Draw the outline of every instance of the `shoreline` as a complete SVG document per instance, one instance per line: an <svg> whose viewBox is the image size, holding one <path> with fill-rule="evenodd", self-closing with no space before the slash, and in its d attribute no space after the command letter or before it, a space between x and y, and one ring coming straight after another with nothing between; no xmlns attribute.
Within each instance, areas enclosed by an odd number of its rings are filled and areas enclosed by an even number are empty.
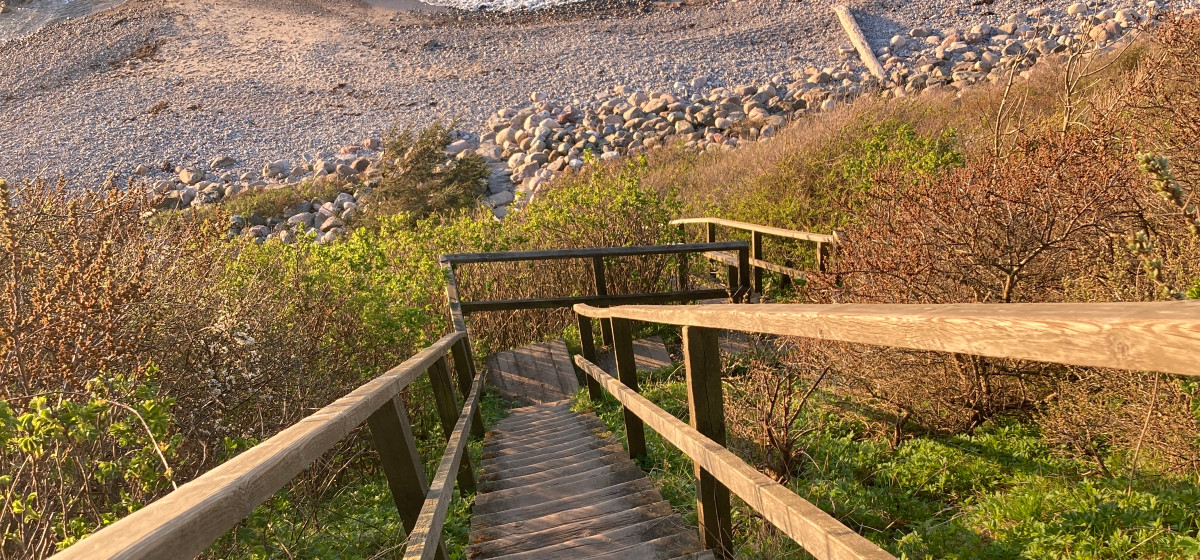
<svg viewBox="0 0 1200 560"><path fill-rule="evenodd" d="M0 47L0 131L0 176L19 178L64 176L83 185L98 184L113 172L122 181L139 165L188 166L220 156L231 157L247 170L281 159L297 160L385 133L392 124L422 126L437 120L458 120L459 129L482 132L488 119L502 108L529 106L530 92L545 92L564 103L583 105L616 86L665 92L703 75L713 87L787 80L806 67L858 66L857 60L840 58L837 47L847 42L828 1L772 2L758 0L694 5L618 0L571 4L533 13L463 12L393 14L356 0L230 0L214 6L200 1L132 0L113 9L48 27ZM862 5L862 28L872 45L886 45L889 38L919 25L934 28L1000 20L1026 9L1014 0L996 0L995 4L937 10L941 3L929 0L900 6ZM1062 11L1068 2L1051 2Z"/></svg>

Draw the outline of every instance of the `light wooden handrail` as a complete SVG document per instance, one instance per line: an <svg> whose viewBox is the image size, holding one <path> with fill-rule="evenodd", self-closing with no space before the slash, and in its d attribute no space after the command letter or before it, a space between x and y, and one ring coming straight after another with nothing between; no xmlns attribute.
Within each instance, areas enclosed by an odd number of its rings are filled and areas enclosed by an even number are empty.
<svg viewBox="0 0 1200 560"><path fill-rule="evenodd" d="M447 514L454 488L454 476L460 469L473 419L476 415L485 378L484 374L478 374L451 435L448 444L425 501L421 509L417 524L409 534L404 558L408 560L433 560Z"/></svg>
<svg viewBox="0 0 1200 560"><path fill-rule="evenodd" d="M621 318L641 321L897 347L918 350L962 353L997 358L1021 359L1073 365L1200 375L1200 302L1153 302L1145 303L1063 303L918 305L896 304L834 304L830 305L784 304L660 306L624 306L604 308L576 305L576 314L605 319Z"/></svg>
<svg viewBox="0 0 1200 560"><path fill-rule="evenodd" d="M769 226L765 226L720 218L684 218L670 221L670 225L701 224L712 224L752 232L756 232L772 236L823 243L836 244L837 240L834 235L812 233Z"/></svg>
<svg viewBox="0 0 1200 560"><path fill-rule="evenodd" d="M392 369L274 436L200 476L160 499L86 538L53 557L58 560L191 558L202 552L309 465L396 397L404 388L446 355L456 343L465 338L465 333L455 332L444 337Z"/></svg>
<svg viewBox="0 0 1200 560"><path fill-rule="evenodd" d="M724 447L655 405L578 354L574 361L586 374L610 392L620 403L742 499L769 522L776 526L819 560L894 560L893 556L777 482L756 470Z"/></svg>

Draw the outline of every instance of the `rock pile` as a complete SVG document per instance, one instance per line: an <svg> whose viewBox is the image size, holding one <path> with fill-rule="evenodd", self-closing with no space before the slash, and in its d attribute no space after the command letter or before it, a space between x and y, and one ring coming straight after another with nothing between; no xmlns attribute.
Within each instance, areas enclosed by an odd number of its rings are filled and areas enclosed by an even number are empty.
<svg viewBox="0 0 1200 560"><path fill-rule="evenodd" d="M875 50L887 74L881 79L870 74L859 62L853 46L838 47L845 61L834 67L809 67L753 85L728 86L706 76L675 84L670 91L641 91L621 85L586 100L561 101L539 92L531 93L529 105L500 109L490 116L479 135L460 132L445 150L447 159L479 155L492 170L483 194L497 219L534 199L542 186L593 161L607 161L677 143L695 151L728 150L768 139L789 122L806 113L829 110L862 94L901 97L918 94L953 93L978 82L1007 80L1010 75L1027 78L1029 69L1040 60L1108 51L1130 31L1151 24L1160 12L1159 2L1151 0L1140 7L1112 10L1101 0L1074 3L1059 13L1042 5L1012 16L999 26L981 23L967 27L942 29L914 28ZM283 161L269 162L259 169L237 173L234 159L222 156L205 163L176 168L164 162L158 169L171 171L173 177L158 182L156 189L166 195L159 207L166 210L215 203L246 190L279 188L307 181L336 181L352 189L335 200L313 200L283 216L264 218L252 216L236 219L231 231L236 234L290 241L307 234L322 242L335 238L358 207L358 196L368 192L380 173L380 140L370 139L357 146L348 146L295 163ZM140 165L137 174L154 172Z"/></svg>
<svg viewBox="0 0 1200 560"><path fill-rule="evenodd" d="M542 93L532 93L529 106L501 109L490 117L476 147L471 146L493 169L488 185L488 202L500 219L514 206L533 200L540 187L564 173L581 168L590 157L605 161L675 143L697 150L732 149L770 137L788 122L805 113L829 109L865 93L899 98L924 92L955 92L978 82L1006 80L1010 73L1026 78L1028 69L1043 58L1076 54L1086 56L1105 51L1130 31L1151 22L1159 12L1158 2L1151 0L1138 9L1108 10L1101 1L1073 4L1062 14L1041 6L1011 17L998 27L983 23L964 28L941 29L913 28L905 35L897 35L875 52L888 75L881 80L863 69L852 46L838 47L845 60L839 67L810 67L754 85L727 87L703 77L675 85L674 91L642 92L621 85L582 103L559 102Z"/></svg>

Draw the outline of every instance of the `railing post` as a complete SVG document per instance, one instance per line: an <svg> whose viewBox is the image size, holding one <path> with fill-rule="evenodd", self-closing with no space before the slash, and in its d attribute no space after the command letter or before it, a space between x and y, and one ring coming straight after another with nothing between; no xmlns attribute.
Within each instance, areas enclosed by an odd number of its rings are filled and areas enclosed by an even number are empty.
<svg viewBox="0 0 1200 560"><path fill-rule="evenodd" d="M602 256L593 256L592 261L595 283L595 288L598 296L607 296L607 292L604 260ZM607 319L601 319L602 340L605 346L610 346L613 341L611 321ZM601 307L606 307L602 304Z"/></svg>
<svg viewBox="0 0 1200 560"><path fill-rule="evenodd" d="M592 322L591 318L583 315L577 315L582 354L585 359L594 364L598 363L592 328ZM585 375L590 400L594 403L598 403L602 401L603 397L602 387L594 378L589 375Z"/></svg>
<svg viewBox="0 0 1200 560"><path fill-rule="evenodd" d="M826 272L827 266L830 256L831 245L823 242L817 242L817 267L820 272Z"/></svg>
<svg viewBox="0 0 1200 560"><path fill-rule="evenodd" d="M451 348L460 393L464 399L468 398L476 375L475 364L471 358L472 354L468 337L464 336ZM478 437L483 437L486 431L482 418L480 407L476 407L471 426L471 435Z"/></svg>
<svg viewBox="0 0 1200 560"><path fill-rule="evenodd" d="M630 321L626 319L612 319L613 339L613 345L619 381L634 391L639 391L636 364L632 343L632 326ZM627 408L623 407L623 413L629 456L632 460L647 456L643 421Z"/></svg>
<svg viewBox="0 0 1200 560"><path fill-rule="evenodd" d="M707 221L706 226L706 243L714 243L716 240L716 224Z"/></svg>
<svg viewBox="0 0 1200 560"><path fill-rule="evenodd" d="M686 369L690 419L692 427L722 446L726 446L726 430L723 409L720 350L717 329L684 326L682 334ZM711 548L719 558L732 558L732 521L729 489L714 478L709 472L697 465L695 469L697 484L697 508L701 537L705 548Z"/></svg>
<svg viewBox="0 0 1200 560"><path fill-rule="evenodd" d="M763 234L754 230L752 233L751 250L753 258L760 261L763 259ZM761 294L763 290L763 270L756 265L753 266L753 289L755 293Z"/></svg>
<svg viewBox="0 0 1200 560"><path fill-rule="evenodd" d="M737 283L734 302L748 302L750 298L751 283L750 278L749 252L747 248L742 248L738 250ZM730 283L733 283L732 275L733 269L729 269L731 274ZM731 291L735 290L731 285Z"/></svg>
<svg viewBox="0 0 1200 560"><path fill-rule="evenodd" d="M438 413L446 438L450 439L461 412L450 377L449 369L446 357L442 355L428 371ZM465 494L474 491L476 486L474 475L474 469L469 456L464 456L460 465L458 476L458 486L461 494Z"/></svg>
<svg viewBox="0 0 1200 560"><path fill-rule="evenodd" d="M792 287L793 284L793 280L791 276L786 274L782 274L781 279L780 286L781 290L786 290ZM784 265L789 268L794 268L794 262L790 259L785 259Z"/></svg>
<svg viewBox="0 0 1200 560"><path fill-rule="evenodd" d="M687 291L689 282L689 269L690 255L686 253L681 253L677 255L677 289L680 291ZM686 232L684 224L678 224L678 231L680 242L686 242Z"/></svg>
<svg viewBox="0 0 1200 560"><path fill-rule="evenodd" d="M407 534L411 533L416 525L428 491L428 484L412 433L408 417L400 396L396 395L368 418L368 424L403 525ZM449 560L440 538L435 558L442 560Z"/></svg>

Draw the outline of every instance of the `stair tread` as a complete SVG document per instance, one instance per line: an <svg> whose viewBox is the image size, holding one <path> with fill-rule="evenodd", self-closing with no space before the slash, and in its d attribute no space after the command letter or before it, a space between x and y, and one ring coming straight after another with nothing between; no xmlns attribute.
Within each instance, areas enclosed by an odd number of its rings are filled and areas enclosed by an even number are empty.
<svg viewBox="0 0 1200 560"><path fill-rule="evenodd" d="M540 471L514 476L500 475L492 479L479 484L480 492L486 492L527 486L531 484L553 480L560 477L575 475L599 469L609 469L622 467L626 465L637 467L628 457L620 455L605 455L598 457L555 468L548 468Z"/></svg>
<svg viewBox="0 0 1200 560"><path fill-rule="evenodd" d="M474 510L476 514L489 513L572 497L577 497L581 495L637 480L646 480L640 468L626 468L614 469L591 471L523 487L476 494Z"/></svg>
<svg viewBox="0 0 1200 560"><path fill-rule="evenodd" d="M471 545L469 552L471 557L484 558L530 551L544 547L548 543L559 543L604 533L611 530L673 515L669 502L661 501L631 508L625 507L619 509L587 507L569 510L522 523L519 527L514 524L508 525L508 536Z"/></svg>
<svg viewBox="0 0 1200 560"><path fill-rule="evenodd" d="M486 527L523 521L617 498L625 498L631 506L660 501L661 496L650 481L644 477L577 495L571 495L544 501L534 499L529 501L511 499L504 503L495 504L499 509L493 513L477 514L472 516L472 526Z"/></svg>
<svg viewBox="0 0 1200 560"><path fill-rule="evenodd" d="M613 455L624 456L621 449L610 446L604 448L594 449L553 458L547 458L540 460L533 460L528 464L506 466L502 468L485 467L479 479L483 481L497 480L501 478L516 477L575 464L582 461L587 461Z"/></svg>
<svg viewBox="0 0 1200 560"><path fill-rule="evenodd" d="M575 538L565 541L547 542L545 546L524 552L494 556L490 558L509 560L545 560L578 557L592 558L610 553L621 553L630 558L646 558L642 555L630 556L630 549L644 548L648 551L660 548L667 543L672 548L679 549L677 555L687 553L684 547L686 526L679 515L671 515L624 526L594 535ZM696 544L692 551L699 550L698 537L687 533ZM654 543L665 537L673 537L666 542Z"/></svg>

